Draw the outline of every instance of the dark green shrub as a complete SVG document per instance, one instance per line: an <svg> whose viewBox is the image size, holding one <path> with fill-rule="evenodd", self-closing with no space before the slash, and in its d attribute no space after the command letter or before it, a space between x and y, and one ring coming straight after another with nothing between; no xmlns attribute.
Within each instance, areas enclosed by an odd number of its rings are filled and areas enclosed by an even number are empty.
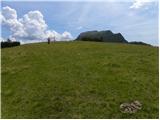
<svg viewBox="0 0 160 120"><path fill-rule="evenodd" d="M12 47L21 45L19 44L21 43L17 41L13 42L7 41L5 42L1 42L1 48Z"/></svg>

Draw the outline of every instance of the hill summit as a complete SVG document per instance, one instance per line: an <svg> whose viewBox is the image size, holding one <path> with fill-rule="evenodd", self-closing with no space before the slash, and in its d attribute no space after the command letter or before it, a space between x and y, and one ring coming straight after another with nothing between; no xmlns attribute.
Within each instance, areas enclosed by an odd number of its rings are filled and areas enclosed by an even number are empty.
<svg viewBox="0 0 160 120"><path fill-rule="evenodd" d="M92 31L82 32L76 39L76 40L85 41L90 41L105 42L115 42L124 43L128 43L127 39L126 41L125 39L122 35L121 33L116 33L115 35L112 31L108 30L104 30L106 31Z"/></svg>

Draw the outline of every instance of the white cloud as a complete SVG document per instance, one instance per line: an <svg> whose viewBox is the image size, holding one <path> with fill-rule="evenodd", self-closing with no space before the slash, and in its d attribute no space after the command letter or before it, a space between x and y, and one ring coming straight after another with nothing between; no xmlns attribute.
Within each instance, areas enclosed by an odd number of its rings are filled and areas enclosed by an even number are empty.
<svg viewBox="0 0 160 120"><path fill-rule="evenodd" d="M1 24L3 20L4 21L5 18L3 16L0 10L0 22Z"/></svg>
<svg viewBox="0 0 160 120"><path fill-rule="evenodd" d="M71 34L70 33L66 31L62 34L60 34L53 30L48 30L47 27L48 27L45 21L41 12L39 11L31 11L24 15L22 18L18 19L17 18L17 14L16 10L13 9L7 6L2 8L2 11L0 15L0 21L3 23L1 24L7 26L11 30L12 34L13 35L9 36L12 40L13 39L21 40L21 42L32 41L30 42L37 41L47 41L45 40L49 37L53 38L53 37L58 41L65 40L69 40L73 38Z"/></svg>
<svg viewBox="0 0 160 120"><path fill-rule="evenodd" d="M20 35L20 36L24 36L26 34L23 27L23 24L18 21L17 18L17 14L15 10L7 6L8 7L3 7L2 9L1 16L2 20L1 18L2 25L5 25L9 27L13 34L13 36Z"/></svg>
<svg viewBox="0 0 160 120"><path fill-rule="evenodd" d="M2 8L2 12L3 16L7 19L17 19L17 14L15 10L7 6Z"/></svg>
<svg viewBox="0 0 160 120"><path fill-rule="evenodd" d="M70 40L68 39L73 38L71 34L72 33L70 33L66 31L62 34L62 40Z"/></svg>
<svg viewBox="0 0 160 120"><path fill-rule="evenodd" d="M129 7L132 9L138 9L142 7L146 6L153 2L157 2L157 0L134 0L133 4L131 4L133 5Z"/></svg>

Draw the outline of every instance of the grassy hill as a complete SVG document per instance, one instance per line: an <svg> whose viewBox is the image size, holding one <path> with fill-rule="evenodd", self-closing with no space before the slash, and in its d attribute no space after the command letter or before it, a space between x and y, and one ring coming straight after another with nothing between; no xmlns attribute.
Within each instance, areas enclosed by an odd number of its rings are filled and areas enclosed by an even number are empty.
<svg viewBox="0 0 160 120"><path fill-rule="evenodd" d="M1 69L2 77L1 83L2 89L2 118L158 118L158 76L158 48L148 46L106 43L90 42L58 42L49 44L45 43L40 43L24 45L12 48L8 48L2 49L1 59L2 65L2 71ZM133 114L121 113L119 109L120 104L124 102L129 102L134 100L139 100L142 104L142 109Z"/></svg>

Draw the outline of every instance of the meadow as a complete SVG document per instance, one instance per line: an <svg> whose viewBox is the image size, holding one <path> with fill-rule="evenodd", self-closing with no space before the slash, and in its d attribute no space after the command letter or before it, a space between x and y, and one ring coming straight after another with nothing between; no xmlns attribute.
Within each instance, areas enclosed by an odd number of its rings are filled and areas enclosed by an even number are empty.
<svg viewBox="0 0 160 120"><path fill-rule="evenodd" d="M159 106L158 108L159 90L159 80L158 75L159 71L158 56L158 47L154 47L141 45L134 45L113 43L91 42L85 42L79 41L77 42L57 42L49 44L45 43L40 43L28 44L10 48L1 49L1 100L2 118L77 118L150 118L158 118ZM126 113L122 113L119 108L120 104L124 102L129 102L135 100L142 102L142 109L133 114Z"/></svg>

